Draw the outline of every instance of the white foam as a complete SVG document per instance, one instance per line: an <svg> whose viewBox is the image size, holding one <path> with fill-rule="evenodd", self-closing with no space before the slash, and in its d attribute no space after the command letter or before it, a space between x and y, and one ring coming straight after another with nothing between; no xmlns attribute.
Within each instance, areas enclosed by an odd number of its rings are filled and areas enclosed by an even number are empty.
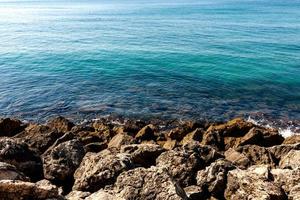
<svg viewBox="0 0 300 200"><path fill-rule="evenodd" d="M284 129L279 128L278 133L279 131L279 135L280 133L284 138L285 136L285 138L293 135L297 135L298 133L293 132L289 126L288 128Z"/></svg>

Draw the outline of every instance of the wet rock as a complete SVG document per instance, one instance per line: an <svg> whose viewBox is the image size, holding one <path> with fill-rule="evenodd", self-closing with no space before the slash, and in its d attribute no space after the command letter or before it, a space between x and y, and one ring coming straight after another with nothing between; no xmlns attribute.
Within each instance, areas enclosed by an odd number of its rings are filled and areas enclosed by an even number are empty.
<svg viewBox="0 0 300 200"><path fill-rule="evenodd" d="M295 169L300 168L300 150L293 150L289 151L284 157L282 157L279 163L279 167L282 168L288 168Z"/></svg>
<svg viewBox="0 0 300 200"><path fill-rule="evenodd" d="M208 194L216 198L220 199L224 198L224 193L226 186L227 179L227 175L228 171L235 169L235 166L230 162L223 159L221 159L212 163L210 166L206 167L206 169L198 171L197 176L197 185L201 187L202 191L206 194Z"/></svg>
<svg viewBox="0 0 300 200"><path fill-rule="evenodd" d="M14 119L6 118L4 119L0 119L0 136L6 136L10 137L13 136L18 133L24 130L25 127L20 120Z"/></svg>
<svg viewBox="0 0 300 200"><path fill-rule="evenodd" d="M300 134L296 134L291 136L290 136L286 138L285 139L283 143L284 144L296 144L300 143Z"/></svg>
<svg viewBox="0 0 300 200"><path fill-rule="evenodd" d="M1 138L0 141L0 162L4 162L13 165L21 172L33 180L38 180L42 178L43 177L43 173L42 162L40 156L34 151L30 149L29 148L27 144L20 142L10 138Z"/></svg>
<svg viewBox="0 0 300 200"><path fill-rule="evenodd" d="M73 188L73 190L77 190L94 192L102 188L107 185L110 185L114 183L118 175L122 172L132 168L133 164L131 158L129 154L122 153L118 153L118 151L111 149L107 149L97 153L87 153L83 159L79 167L76 171L74 175L75 181Z"/></svg>
<svg viewBox="0 0 300 200"><path fill-rule="evenodd" d="M193 131L189 133L182 139L180 143L181 145L185 145L189 143L195 142L196 141L200 141L201 143L203 132L203 130L199 128L198 128Z"/></svg>
<svg viewBox="0 0 300 200"><path fill-rule="evenodd" d="M59 132L65 133L66 132L71 130L74 125L74 124L67 119L63 117L60 116L52 119L51 119L47 122L47 126L58 131Z"/></svg>
<svg viewBox="0 0 300 200"><path fill-rule="evenodd" d="M150 124L151 125L148 125L144 127L136 134L135 139L138 141L147 140L151 140L156 139L154 132L155 128L154 125Z"/></svg>
<svg viewBox="0 0 300 200"><path fill-rule="evenodd" d="M177 200L188 199L183 189L178 185L174 184L171 177L168 174L163 168L152 167L147 169L143 168L138 168L125 172L119 175L116 182L114 191L119 195L117 196L126 199L133 199L154 200L163 200L161 199L170 200Z"/></svg>
<svg viewBox="0 0 300 200"><path fill-rule="evenodd" d="M0 162L0 180L16 180L29 181L29 178L27 177L22 173L17 170L15 166L2 162Z"/></svg>
<svg viewBox="0 0 300 200"><path fill-rule="evenodd" d="M196 181L195 179L197 171L205 167L209 163L221 157L222 156L212 148L208 146L192 145L181 147L173 150L167 151L163 153L157 158L156 162L157 166L164 167L169 170L169 172L175 180L179 182L183 186L193 185Z"/></svg>
<svg viewBox="0 0 300 200"><path fill-rule="evenodd" d="M65 199L63 197L59 195L57 187L53 185L47 181L43 180L36 183L27 182L16 180L1 180L0 183L0 199L11 200L16 200L29 199L39 200L52 199L61 200Z"/></svg>
<svg viewBox="0 0 300 200"><path fill-rule="evenodd" d="M230 161L234 164L243 169L244 169L252 165L266 164L271 166L274 167L276 166L276 160L272 154L266 148L255 145L246 145L244 146L239 147L236 149L230 149L225 152L225 158Z"/></svg>
<svg viewBox="0 0 300 200"><path fill-rule="evenodd" d="M85 200L86 198L87 197L91 195L91 193L89 192L76 191L71 191L66 197L65 196L66 200Z"/></svg>
<svg viewBox="0 0 300 200"><path fill-rule="evenodd" d="M225 191L225 199L238 200L256 199L263 200L280 200L287 199L287 197L283 190L277 185L273 182L271 180L269 168L266 166L253 166L246 170L236 169L228 172L227 181L227 187Z"/></svg>
<svg viewBox="0 0 300 200"><path fill-rule="evenodd" d="M60 185L68 184L72 184L73 174L80 164L85 153L84 149L81 143L77 140L73 140L64 142L53 148L48 150L43 156L43 162L44 174L45 178L54 182ZM73 187L71 185L69 188Z"/></svg>
<svg viewBox="0 0 300 200"><path fill-rule="evenodd" d="M119 148L123 145L128 145L134 143L134 138L132 136L128 135L125 133L121 134L118 134L114 136L108 144L109 149L110 148L112 147Z"/></svg>
<svg viewBox="0 0 300 200"><path fill-rule="evenodd" d="M49 127L47 126L34 124L30 124L23 132L15 136L15 138L19 138L21 139L32 148L36 149L38 150L40 154L44 153L58 138L63 136L63 133L56 131L58 130L53 130Z"/></svg>
<svg viewBox="0 0 300 200"><path fill-rule="evenodd" d="M130 154L131 158L133 162L136 166L149 167L153 165L155 165L156 159L163 151L164 153L164 149L158 145L154 144L134 144L132 145L126 145L121 147L121 152Z"/></svg>

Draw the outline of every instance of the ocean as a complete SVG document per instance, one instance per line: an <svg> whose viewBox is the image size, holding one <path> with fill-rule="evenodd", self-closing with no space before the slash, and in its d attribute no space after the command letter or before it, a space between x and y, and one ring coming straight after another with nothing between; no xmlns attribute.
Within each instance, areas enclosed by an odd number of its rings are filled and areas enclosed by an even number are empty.
<svg viewBox="0 0 300 200"><path fill-rule="evenodd" d="M118 115L126 117L180 119L201 119L224 120L238 116L263 116L281 121L296 121L300 119L300 0L253 0L153 1L22 1L6 1L0 0L0 113L2 117L11 116L29 120L43 121L53 116L62 115L76 120L108 115Z"/></svg>

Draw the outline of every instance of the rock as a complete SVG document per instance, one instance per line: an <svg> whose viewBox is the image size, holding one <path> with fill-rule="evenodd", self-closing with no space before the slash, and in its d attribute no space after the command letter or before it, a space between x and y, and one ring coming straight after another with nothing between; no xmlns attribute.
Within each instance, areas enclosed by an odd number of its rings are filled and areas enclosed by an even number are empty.
<svg viewBox="0 0 300 200"><path fill-rule="evenodd" d="M107 149L97 153L87 153L83 159L79 167L74 174L75 182L72 190L76 190L94 192L102 188L107 185L110 185L114 183L117 177L121 172L131 169L133 165L131 158L129 154L122 153L118 153L118 152L112 149Z"/></svg>
<svg viewBox="0 0 300 200"><path fill-rule="evenodd" d="M206 199L206 195L205 197L206 194L203 192L201 187L194 185L190 185L192 186L185 187L184 190L186 193L189 199L189 200L193 200Z"/></svg>
<svg viewBox="0 0 300 200"><path fill-rule="evenodd" d="M273 182L271 182L270 172L267 166L261 165L263 166L253 166L246 170L236 169L229 171L227 177L227 187L225 191L225 198L233 200L246 200L250 199L265 200L282 200L287 198L283 190Z"/></svg>
<svg viewBox="0 0 300 200"><path fill-rule="evenodd" d="M66 200L85 200L86 198L87 197L91 195L91 193L89 192L76 191L72 191L66 196Z"/></svg>
<svg viewBox="0 0 300 200"><path fill-rule="evenodd" d="M144 127L136 134L135 138L136 140L141 142L143 140L150 140L155 139L154 131L155 129L154 125L150 124L151 125L148 125Z"/></svg>
<svg viewBox="0 0 300 200"><path fill-rule="evenodd" d="M286 138L285 139L283 143L284 144L296 144L300 143L300 134L296 134L291 136L290 136Z"/></svg>
<svg viewBox="0 0 300 200"><path fill-rule="evenodd" d="M131 158L133 162L136 166L141 166L146 168L151 166L154 165L155 165L156 159L163 151L164 153L164 149L158 145L154 144L135 144L131 145L126 145L121 147L121 153L126 153L130 154Z"/></svg>
<svg viewBox="0 0 300 200"><path fill-rule="evenodd" d="M192 142L196 141L200 141L201 143L203 132L203 130L199 128L198 128L193 131L189 133L182 139L180 143L181 145L185 145Z"/></svg>
<svg viewBox="0 0 300 200"><path fill-rule="evenodd" d="M50 120L47 122L47 126L58 131L59 132L65 133L66 132L70 131L74 125L74 124L65 118L60 116L55 118L54 118Z"/></svg>
<svg viewBox="0 0 300 200"><path fill-rule="evenodd" d="M235 150L231 149L227 150L224 155L225 155L225 158L241 168L244 169L252 165L256 165L265 164L274 167L276 166L276 160L272 154L266 148L254 145L247 145L239 147Z"/></svg>
<svg viewBox="0 0 300 200"><path fill-rule="evenodd" d="M163 144L163 148L167 150L171 150L178 146L178 142L175 140L168 140Z"/></svg>
<svg viewBox="0 0 300 200"><path fill-rule="evenodd" d="M292 189L289 194L289 200L299 200L300 198L300 184L299 184L294 187Z"/></svg>
<svg viewBox="0 0 300 200"><path fill-rule="evenodd" d="M94 143L90 143L84 146L85 153L86 152L92 152L97 153L107 148L108 146L106 142L92 142Z"/></svg>
<svg viewBox="0 0 300 200"><path fill-rule="evenodd" d="M204 170L202 170L198 171L197 176L197 185L200 186L202 191L206 194L208 194L218 199L222 199L224 196L224 192L226 188L227 176L228 171L235 169L235 166L230 162L223 159L220 159L214 162Z"/></svg>
<svg viewBox="0 0 300 200"><path fill-rule="evenodd" d="M45 178L59 184L59 185L67 183L68 185L73 179L73 175L75 171L79 166L85 154L84 149L81 143L77 140L72 140L70 141L64 142L53 148L48 150L43 156L43 165ZM72 185L68 187L72 188Z"/></svg>
<svg viewBox="0 0 300 200"><path fill-rule="evenodd" d="M271 147L267 148L269 152L271 152L274 157L276 158L277 162L278 163L282 157L283 157L288 154L291 150L300 150L300 143L296 144L284 144Z"/></svg>
<svg viewBox="0 0 300 200"><path fill-rule="evenodd" d="M42 162L40 156L34 151L30 149L29 148L26 143L22 143L10 138L1 138L0 141L0 162L4 162L15 166L19 171L24 173L27 176L33 180L38 180L42 178L43 177L43 173Z"/></svg>
<svg viewBox="0 0 300 200"><path fill-rule="evenodd" d="M208 145L214 147L216 149L221 151L224 150L224 139L222 135L223 134L219 132L214 130L214 129L209 130L207 131L203 134L203 138L201 144L206 145Z"/></svg>
<svg viewBox="0 0 300 200"><path fill-rule="evenodd" d="M295 169L300 168L300 150L293 150L289 151L284 157L282 157L279 163L279 167L282 168L288 168Z"/></svg>
<svg viewBox="0 0 300 200"><path fill-rule="evenodd" d="M25 200L30 199L39 200L52 199L61 200L65 199L63 197L59 195L57 187L44 180L36 183L27 182L16 180L1 180L0 183L0 199L11 200Z"/></svg>
<svg viewBox="0 0 300 200"><path fill-rule="evenodd" d="M16 119L4 118L6 119L0 119L0 136L7 136L9 137L13 136L18 133L24 130L25 126L21 124L23 123L22 122Z"/></svg>
<svg viewBox="0 0 300 200"><path fill-rule="evenodd" d="M110 192L102 190L100 190L96 192L86 198L85 200L125 200L125 199L117 197L115 194L114 195L112 191L110 194Z"/></svg>
<svg viewBox="0 0 300 200"><path fill-rule="evenodd" d="M276 145L280 145L284 140L284 139L278 132L278 131L271 129L265 129L253 127L247 134L242 137L225 137L224 140L225 146L225 150L226 150L232 147L235 148L239 146L247 145L251 144L266 147L268 147Z"/></svg>
<svg viewBox="0 0 300 200"><path fill-rule="evenodd" d="M16 180L29 181L29 178L27 177L22 173L17 170L15 166L2 162L0 162L0 180Z"/></svg>
<svg viewBox="0 0 300 200"><path fill-rule="evenodd" d="M293 170L287 169L272 169L271 172L273 179L274 182L278 185L284 189L285 193L289 194L292 189L300 182L300 169Z"/></svg>
<svg viewBox="0 0 300 200"><path fill-rule="evenodd" d="M63 136L63 133L58 132L57 130L53 130L49 127L43 125L31 124L23 131L23 132L15 136L15 138L19 138L21 139L32 148L33 148L38 150L40 154L44 153L57 139Z"/></svg>
<svg viewBox="0 0 300 200"><path fill-rule="evenodd" d="M152 167L150 168L137 168L123 173L119 175L116 182L114 191L119 195L117 196L126 199L132 199L155 200L163 200L161 199L170 200L177 200L188 199L183 189L178 185L173 182L171 177L168 174L163 168Z"/></svg>
<svg viewBox="0 0 300 200"><path fill-rule="evenodd" d="M163 153L157 158L156 162L157 166L167 168L174 179L184 186L192 185L197 181L195 179L197 171L205 167L209 163L221 157L223 157L212 148L208 146L192 145L177 148Z"/></svg>
<svg viewBox="0 0 300 200"><path fill-rule="evenodd" d="M124 133L122 134L118 134L114 136L108 144L109 149L110 148L112 147L119 148L123 145L128 145L134 143L134 141L133 137L128 135Z"/></svg>
<svg viewBox="0 0 300 200"><path fill-rule="evenodd" d="M171 130L167 133L165 137L169 140L175 140L180 141L191 131L193 130L189 127L181 126L179 127L177 127Z"/></svg>

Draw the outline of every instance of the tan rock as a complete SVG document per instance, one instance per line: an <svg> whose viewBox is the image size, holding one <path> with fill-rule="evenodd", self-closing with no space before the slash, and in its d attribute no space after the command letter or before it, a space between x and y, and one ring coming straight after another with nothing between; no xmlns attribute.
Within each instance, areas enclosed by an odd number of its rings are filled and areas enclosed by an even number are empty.
<svg viewBox="0 0 300 200"><path fill-rule="evenodd" d="M87 197L91 195L91 193L90 192L86 192L78 191L74 190L76 191L71 191L66 197L65 196L66 200L85 200L86 198Z"/></svg>
<svg viewBox="0 0 300 200"><path fill-rule="evenodd" d="M175 140L168 140L164 143L163 148L167 150L171 150L178 146L178 142Z"/></svg>
<svg viewBox="0 0 300 200"><path fill-rule="evenodd" d="M180 143L181 145L185 145L192 142L196 141L200 141L201 143L203 132L203 130L199 128L198 128L193 131L189 133L182 139Z"/></svg>
<svg viewBox="0 0 300 200"><path fill-rule="evenodd" d="M118 134L114 136L108 144L108 148L115 147L115 148L119 148L123 145L128 145L134 143L134 141L133 137L128 135L125 133L121 134Z"/></svg>
<svg viewBox="0 0 300 200"><path fill-rule="evenodd" d="M149 125L148 125L144 127L136 134L135 138L137 141L148 140L152 140L154 139L155 141L154 129L155 131L155 126L151 124Z"/></svg>
<svg viewBox="0 0 300 200"><path fill-rule="evenodd" d="M62 132L64 133L71 130L74 125L74 124L67 119L63 117L60 116L52 119L51 119L47 122L47 126L58 131L58 132Z"/></svg>
<svg viewBox="0 0 300 200"><path fill-rule="evenodd" d="M286 138L285 139L283 143L284 144L296 144L300 143L300 134L296 134L291 136L290 136Z"/></svg>
<svg viewBox="0 0 300 200"><path fill-rule="evenodd" d="M287 168L296 169L300 168L300 150L290 150L292 151L288 151L290 152L288 153L283 157L282 158L279 163L279 167L282 168Z"/></svg>

